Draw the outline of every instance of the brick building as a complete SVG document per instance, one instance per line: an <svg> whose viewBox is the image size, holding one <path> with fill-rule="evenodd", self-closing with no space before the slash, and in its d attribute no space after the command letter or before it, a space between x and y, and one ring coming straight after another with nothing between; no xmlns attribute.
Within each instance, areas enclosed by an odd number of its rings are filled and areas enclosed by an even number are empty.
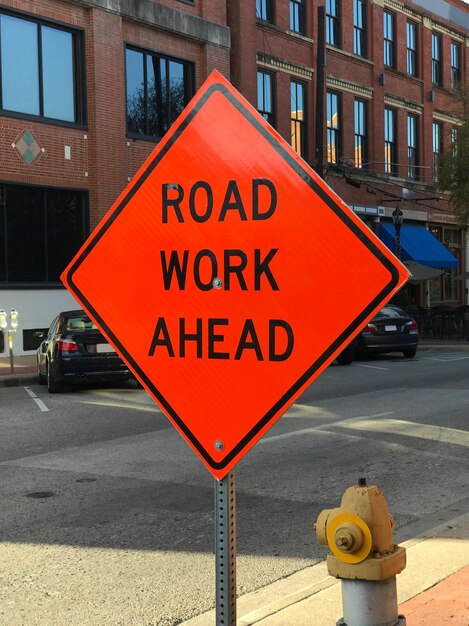
<svg viewBox="0 0 469 626"><path fill-rule="evenodd" d="M454 88L461 82L467 83L469 63L469 5L457 0L435 2L391 0L329 0L325 2L257 0L255 21L252 3L232 3L228 17L232 35L231 76L235 86L253 102L257 101L259 110L310 164L317 165L330 185L392 249L395 245L395 231L391 214L398 208L404 219L401 229L402 259L410 261L413 278L400 295L402 302L426 306L469 304L466 282L456 278L468 268L469 257L465 234L457 227L446 196L435 189L435 165L439 152L450 147L461 120L455 114ZM324 6L325 76L322 82L317 52L321 50L318 8ZM325 92L324 112L321 117L317 86L322 85ZM316 132L317 115L325 125L323 142Z"/></svg>
<svg viewBox="0 0 469 626"><path fill-rule="evenodd" d="M34 0L2 0L0 16L0 309L17 308L21 319L14 352L21 353L35 349L38 329L46 328L57 312L76 305L57 280L64 266L99 221L206 76L216 67L233 83L310 164L321 169L326 180L392 248L394 241L391 214L397 207L404 213L401 234L403 260L413 242L430 249L430 259L411 257L420 263L404 297L423 306L468 304L467 282L455 278L469 267L465 234L456 225L445 195L435 192L434 161L439 151L450 146L460 121L453 111L452 89L467 78L469 62L469 6L458 0L434 0L431 13L423 0L327 0L325 11L326 66L324 84L323 141L318 148L316 125L318 106L318 5L314 0L192 0ZM429 268L422 260L438 265L423 276L416 273Z"/></svg>

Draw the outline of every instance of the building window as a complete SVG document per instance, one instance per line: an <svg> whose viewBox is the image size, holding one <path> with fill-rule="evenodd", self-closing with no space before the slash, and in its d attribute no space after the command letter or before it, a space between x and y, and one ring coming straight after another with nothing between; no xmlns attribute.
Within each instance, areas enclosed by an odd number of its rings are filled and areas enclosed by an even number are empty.
<svg viewBox="0 0 469 626"><path fill-rule="evenodd" d="M417 116L408 114L407 119L407 127L408 149L408 178L416 180L419 178L418 171L418 120Z"/></svg>
<svg viewBox="0 0 469 626"><path fill-rule="evenodd" d="M85 192L10 184L0 184L0 285L17 285L59 283L60 275L84 241L88 233L88 221Z"/></svg>
<svg viewBox="0 0 469 626"><path fill-rule="evenodd" d="M354 6L353 4L354 11L353 15L354 23L354 53L362 57L367 57L366 32L366 0L354 0Z"/></svg>
<svg viewBox="0 0 469 626"><path fill-rule="evenodd" d="M461 57L461 52L460 44L455 42L451 42L451 89L453 90L457 88L460 82L461 78L461 65L460 61Z"/></svg>
<svg viewBox="0 0 469 626"><path fill-rule="evenodd" d="M303 158L307 159L307 135L306 112L306 89L304 84L293 80L291 82L291 144L294 150Z"/></svg>
<svg viewBox="0 0 469 626"><path fill-rule="evenodd" d="M442 123L438 122L433 122L432 128L433 138L432 136L433 156L433 180L436 181L438 180L438 159L442 151Z"/></svg>
<svg viewBox="0 0 469 626"><path fill-rule="evenodd" d="M306 21L305 18L305 0L290 0L290 30L297 33L304 35L306 31L305 28Z"/></svg>
<svg viewBox="0 0 469 626"><path fill-rule="evenodd" d="M67 124L85 124L85 112L83 35L80 31L63 28L47 22L0 13L1 112L49 119Z"/></svg>
<svg viewBox="0 0 469 626"><path fill-rule="evenodd" d="M367 168L367 103L364 101L359 99L355 99L354 104L354 166L357 168Z"/></svg>
<svg viewBox="0 0 469 626"><path fill-rule="evenodd" d="M395 15L385 10L383 14L384 18L383 27L384 29L383 33L384 37L384 64L386 67L393 68L395 67Z"/></svg>
<svg viewBox="0 0 469 626"><path fill-rule="evenodd" d="M162 137L185 107L193 93L193 64L135 49L128 47L126 51L126 86L127 108L127 132L131 135L138 135L154 139Z"/></svg>
<svg viewBox="0 0 469 626"><path fill-rule="evenodd" d="M274 21L273 0L256 0L256 17L261 20L271 23L275 22Z"/></svg>
<svg viewBox="0 0 469 626"><path fill-rule="evenodd" d="M273 126L275 121L274 116L274 82L273 75L267 72L261 71L257 71L257 107L259 112L267 121L267 122Z"/></svg>
<svg viewBox="0 0 469 626"><path fill-rule="evenodd" d="M441 58L441 35L432 32L432 81L434 85L442 86Z"/></svg>
<svg viewBox="0 0 469 626"><path fill-rule="evenodd" d="M451 128L451 144L452 156L456 156L458 151L459 129L456 125Z"/></svg>
<svg viewBox="0 0 469 626"><path fill-rule="evenodd" d="M332 46L340 47L341 43L340 32L340 0L326 0L326 7L325 11L326 19L326 43Z"/></svg>
<svg viewBox="0 0 469 626"><path fill-rule="evenodd" d="M418 43L418 28L416 23L408 21L406 27L407 55L407 74L414 77L418 77L418 51L417 47Z"/></svg>
<svg viewBox="0 0 469 626"><path fill-rule="evenodd" d="M384 110L384 167L385 173L392 175L397 175L397 156L396 133L396 112L394 109L386 108Z"/></svg>
<svg viewBox="0 0 469 626"><path fill-rule="evenodd" d="M327 121L326 119L327 141L327 163L339 163L340 143L340 102L338 93L328 91L326 97Z"/></svg>

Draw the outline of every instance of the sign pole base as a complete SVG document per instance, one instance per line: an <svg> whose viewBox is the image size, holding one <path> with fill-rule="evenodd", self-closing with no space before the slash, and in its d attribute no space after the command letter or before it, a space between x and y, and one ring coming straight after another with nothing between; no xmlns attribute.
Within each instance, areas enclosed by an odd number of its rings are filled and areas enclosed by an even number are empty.
<svg viewBox="0 0 469 626"><path fill-rule="evenodd" d="M236 510L235 477L234 471L230 471L223 479L214 481L215 535L216 581L216 626L236 626Z"/></svg>

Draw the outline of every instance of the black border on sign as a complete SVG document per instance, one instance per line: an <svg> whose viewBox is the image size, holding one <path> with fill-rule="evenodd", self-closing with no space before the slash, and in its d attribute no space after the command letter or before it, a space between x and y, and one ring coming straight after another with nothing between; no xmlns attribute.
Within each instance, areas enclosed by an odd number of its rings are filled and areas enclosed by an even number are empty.
<svg viewBox="0 0 469 626"><path fill-rule="evenodd" d="M163 408L177 424L210 467L217 470L223 470L243 449L275 416L345 340L353 336L363 324L368 315L389 295L398 284L399 274L395 266L328 194L303 168L300 162L289 153L280 142L222 83L216 83L209 87L154 158L129 192L122 200L96 235L76 259L66 274L68 283L75 294L103 329L152 392ZM296 382L271 408L234 448L228 452L222 461L215 461L188 428L182 419L140 367L73 281L73 274L133 197L186 128L211 96L217 92L222 94L268 142L294 171L305 181L314 192L354 233L375 257L381 261L391 275L390 281L355 320L349 325L326 351L318 358L311 365Z"/></svg>

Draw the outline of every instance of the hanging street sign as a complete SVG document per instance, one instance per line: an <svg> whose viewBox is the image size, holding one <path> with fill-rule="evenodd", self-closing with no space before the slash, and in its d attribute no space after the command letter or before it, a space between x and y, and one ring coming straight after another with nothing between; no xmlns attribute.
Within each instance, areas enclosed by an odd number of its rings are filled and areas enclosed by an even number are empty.
<svg viewBox="0 0 469 626"><path fill-rule="evenodd" d="M409 277L406 269L367 227L218 72L214 71L161 141L63 273L62 280L200 458L216 478L223 478Z"/></svg>

